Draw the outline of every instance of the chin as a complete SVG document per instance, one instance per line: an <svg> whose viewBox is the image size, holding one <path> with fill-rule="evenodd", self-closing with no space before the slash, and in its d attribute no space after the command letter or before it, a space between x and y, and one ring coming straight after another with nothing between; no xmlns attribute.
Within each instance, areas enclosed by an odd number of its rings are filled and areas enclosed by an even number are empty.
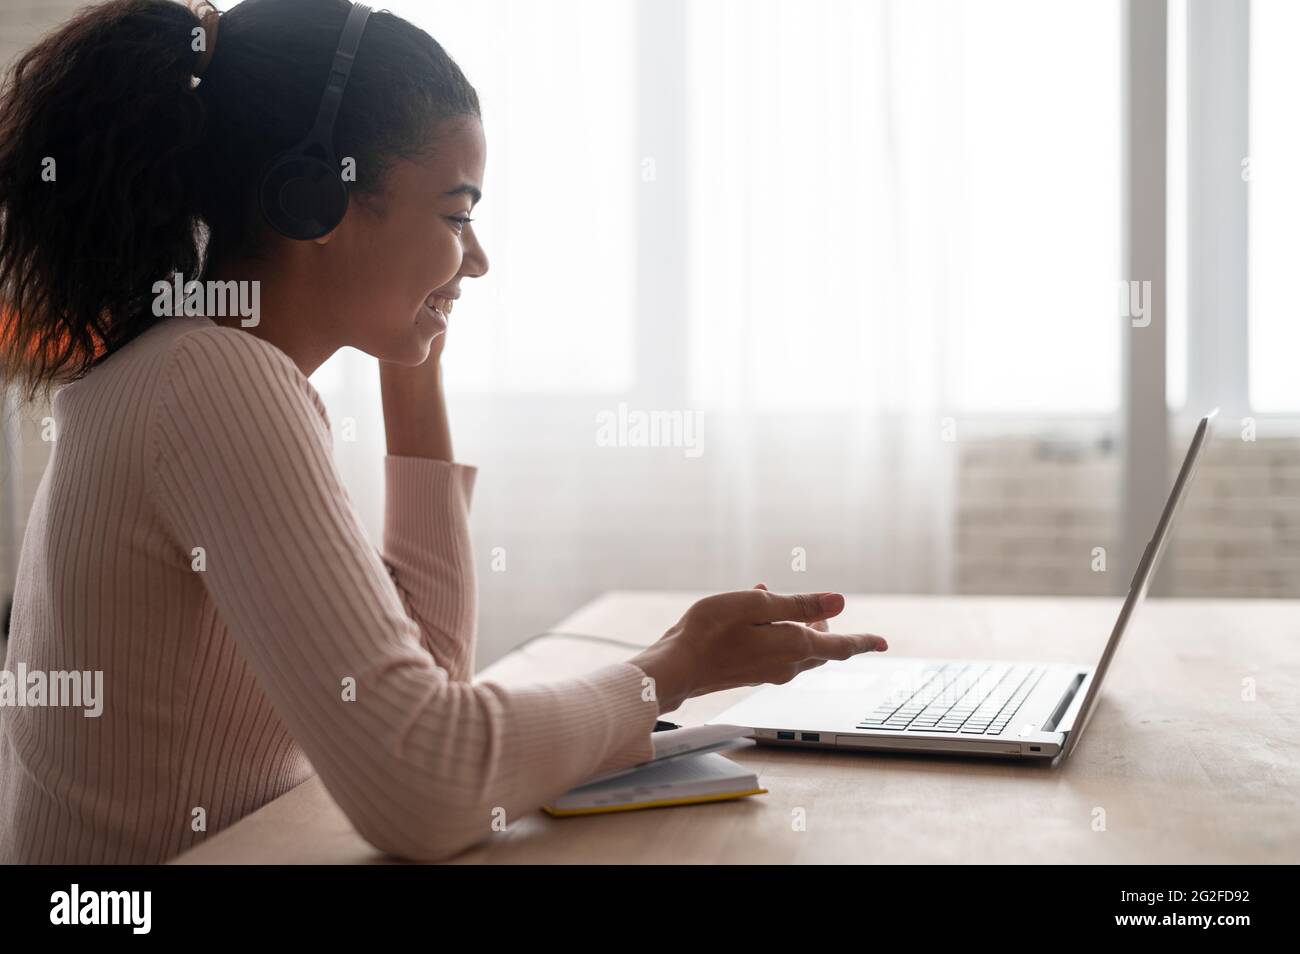
<svg viewBox="0 0 1300 954"><path fill-rule="evenodd" d="M431 346L437 336L422 328L413 327L400 334L387 337L381 341L373 342L373 346L359 349L382 361L394 364L413 367L423 364L428 358Z"/></svg>
<svg viewBox="0 0 1300 954"><path fill-rule="evenodd" d="M434 338L423 335L418 335L406 343L404 347L390 360L396 363L412 367L421 365L428 359Z"/></svg>

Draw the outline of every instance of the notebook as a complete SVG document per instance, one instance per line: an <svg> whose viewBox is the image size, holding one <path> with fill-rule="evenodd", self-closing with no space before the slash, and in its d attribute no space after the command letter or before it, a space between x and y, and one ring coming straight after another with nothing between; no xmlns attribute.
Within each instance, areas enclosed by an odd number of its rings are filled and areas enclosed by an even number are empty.
<svg viewBox="0 0 1300 954"><path fill-rule="evenodd" d="M648 766L658 764L674 759L712 752L718 752L751 744L747 739L753 730L747 727L725 724L682 727L670 730L656 732L651 735L653 750L651 758L645 762L590 778L583 782L585 786L642 770Z"/></svg>
<svg viewBox="0 0 1300 954"><path fill-rule="evenodd" d="M709 752L670 759L575 788L549 805L543 806L543 810L556 817L624 811L727 800L765 793L754 772L715 752ZM752 741L740 740L740 745L754 745Z"/></svg>

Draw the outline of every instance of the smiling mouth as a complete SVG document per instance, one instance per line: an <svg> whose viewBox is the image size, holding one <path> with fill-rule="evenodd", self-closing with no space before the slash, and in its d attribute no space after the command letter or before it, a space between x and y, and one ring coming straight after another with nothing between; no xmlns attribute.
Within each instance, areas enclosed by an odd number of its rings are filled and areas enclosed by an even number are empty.
<svg viewBox="0 0 1300 954"><path fill-rule="evenodd" d="M431 293L426 299L423 306L430 311L434 312L445 324L453 309L454 302L453 299L437 295L436 293Z"/></svg>

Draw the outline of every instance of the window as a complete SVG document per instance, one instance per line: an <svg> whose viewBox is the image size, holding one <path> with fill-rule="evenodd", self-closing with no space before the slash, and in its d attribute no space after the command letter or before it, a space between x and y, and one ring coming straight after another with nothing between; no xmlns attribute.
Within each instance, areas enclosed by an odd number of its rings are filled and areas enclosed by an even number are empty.
<svg viewBox="0 0 1300 954"><path fill-rule="evenodd" d="M688 4L690 353L692 394L706 406L889 408L924 400L965 412L1110 412L1118 405L1119 134L1119 6L1117 2L857 3L840 0L800 3L694 0Z"/></svg>
<svg viewBox="0 0 1300 954"><path fill-rule="evenodd" d="M1294 270L1295 224L1300 213L1300 183L1292 171L1300 167L1300 131L1296 130L1291 94L1300 78L1294 47L1300 32L1300 5L1284 0L1171 0L1169 7L1169 167L1168 172L1169 406L1192 417L1217 404L1230 417L1269 415L1273 432L1291 431L1300 409L1300 380L1295 373L1293 356L1300 352L1300 330L1291 279Z"/></svg>
<svg viewBox="0 0 1300 954"><path fill-rule="evenodd" d="M1300 61L1295 52L1300 33L1300 5L1291 0L1253 0L1250 9L1250 153L1243 171L1249 176L1249 343L1250 404L1256 411L1300 413L1300 301L1297 297L1297 225L1300 221L1300 128L1295 111L1295 91L1300 88Z"/></svg>

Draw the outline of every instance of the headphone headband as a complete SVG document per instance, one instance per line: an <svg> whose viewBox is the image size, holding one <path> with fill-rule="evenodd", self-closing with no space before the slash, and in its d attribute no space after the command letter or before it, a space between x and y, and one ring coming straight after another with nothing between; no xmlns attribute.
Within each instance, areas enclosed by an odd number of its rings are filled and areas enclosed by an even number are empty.
<svg viewBox="0 0 1300 954"><path fill-rule="evenodd" d="M350 74L365 24L372 11L367 4L355 4L350 11L339 40L313 129L309 137L323 138L332 145L330 137Z"/></svg>
<svg viewBox="0 0 1300 954"><path fill-rule="evenodd" d="M315 239L333 230L342 220L348 204L348 190L334 156L333 143L334 127L362 34L372 8L364 4L354 4L349 12L334 55L314 125L305 139L269 163L259 189L260 206L270 227L286 237L299 240Z"/></svg>

